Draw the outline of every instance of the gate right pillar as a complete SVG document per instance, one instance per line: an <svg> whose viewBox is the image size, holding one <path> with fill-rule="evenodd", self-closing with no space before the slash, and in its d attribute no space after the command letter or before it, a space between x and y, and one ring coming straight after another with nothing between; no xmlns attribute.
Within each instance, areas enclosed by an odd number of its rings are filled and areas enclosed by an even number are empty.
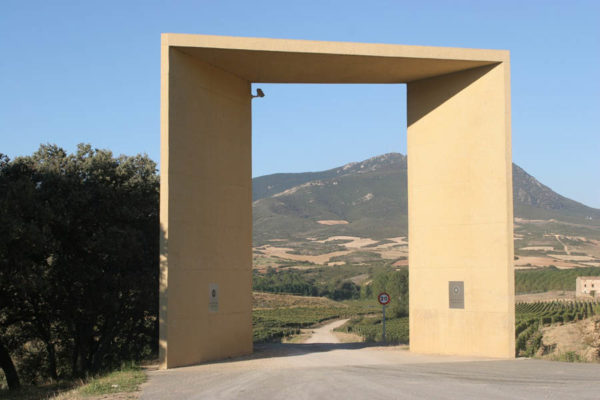
<svg viewBox="0 0 600 400"><path fill-rule="evenodd" d="M410 316L410 350L419 353L454 354L509 358L515 357L512 174L510 106L510 70L508 58L496 64L410 82L407 89L408 117L408 181ZM453 296L459 301L451 304Z"/></svg>

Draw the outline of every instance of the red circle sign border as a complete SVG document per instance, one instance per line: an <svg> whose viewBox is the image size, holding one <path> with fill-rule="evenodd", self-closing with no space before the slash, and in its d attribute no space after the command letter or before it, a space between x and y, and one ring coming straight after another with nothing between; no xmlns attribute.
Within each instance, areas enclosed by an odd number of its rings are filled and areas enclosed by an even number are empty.
<svg viewBox="0 0 600 400"><path fill-rule="evenodd" d="M378 300L381 305L386 305L390 303L391 299L388 293L384 292L381 292L378 296ZM386 295L388 300L386 301L388 302L383 302L381 301L381 297L382 295Z"/></svg>

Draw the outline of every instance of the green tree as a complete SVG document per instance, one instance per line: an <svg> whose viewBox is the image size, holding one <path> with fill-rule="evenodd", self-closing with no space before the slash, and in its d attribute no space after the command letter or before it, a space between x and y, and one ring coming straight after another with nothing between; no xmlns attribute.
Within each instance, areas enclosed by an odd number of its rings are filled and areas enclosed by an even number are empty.
<svg viewBox="0 0 600 400"><path fill-rule="evenodd" d="M403 317L408 315L408 270L405 269L391 271L381 272L375 275L371 284L371 296L376 297L379 293L384 292L388 293L391 297L391 301L389 306L394 317Z"/></svg>
<svg viewBox="0 0 600 400"><path fill-rule="evenodd" d="M155 163L145 155L113 157L110 151L93 149L88 145L79 145L76 154L69 154L55 145L43 145L35 154L10 161L4 158L0 170L0 326L0 335L9 331L43 343L45 361L41 376L57 379L62 376L80 376L119 364L122 360L140 357L153 350L157 341L157 276L159 231L158 216L158 179Z"/></svg>
<svg viewBox="0 0 600 400"><path fill-rule="evenodd" d="M0 165L0 329L0 341L6 352L25 341L34 337L49 343L51 311L48 307L47 289L43 287L49 284L42 268L46 261L51 240L46 236L47 206L37 202L36 183L38 179L31 160L23 159L12 163L4 156ZM10 355L4 355L3 368L7 377L11 376L12 382L8 382L10 387L19 386ZM52 357L49 357L47 374L51 377L56 377L56 369L52 365Z"/></svg>

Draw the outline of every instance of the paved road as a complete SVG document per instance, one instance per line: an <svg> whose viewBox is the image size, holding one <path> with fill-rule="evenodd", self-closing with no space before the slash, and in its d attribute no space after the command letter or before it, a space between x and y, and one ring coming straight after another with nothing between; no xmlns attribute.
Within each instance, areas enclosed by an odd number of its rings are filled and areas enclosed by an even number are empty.
<svg viewBox="0 0 600 400"><path fill-rule="evenodd" d="M143 385L142 400L190 399L305 399L309 400L328 399L560 399L600 399L600 364L563 363L521 359L517 360L503 360L442 356L431 356L414 354L399 346L378 347L360 343L303 344L276 344L256 346L254 355L228 361L168 370L150 372L149 381Z"/></svg>

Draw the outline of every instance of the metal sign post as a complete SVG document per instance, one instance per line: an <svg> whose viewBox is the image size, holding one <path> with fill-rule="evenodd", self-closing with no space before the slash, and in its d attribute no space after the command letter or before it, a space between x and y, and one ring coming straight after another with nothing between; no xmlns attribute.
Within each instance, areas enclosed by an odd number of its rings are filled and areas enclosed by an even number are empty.
<svg viewBox="0 0 600 400"><path fill-rule="evenodd" d="M382 323L382 339L383 343L386 343L386 334L385 317L385 313L386 305L390 303L391 299L389 295L385 292L383 292L378 295L378 300L379 302L382 306L382 312L383 316Z"/></svg>
<svg viewBox="0 0 600 400"><path fill-rule="evenodd" d="M384 304L382 307L383 309L382 314L383 312L382 329L382 340L385 345L386 341L386 337L385 312L386 307Z"/></svg>

